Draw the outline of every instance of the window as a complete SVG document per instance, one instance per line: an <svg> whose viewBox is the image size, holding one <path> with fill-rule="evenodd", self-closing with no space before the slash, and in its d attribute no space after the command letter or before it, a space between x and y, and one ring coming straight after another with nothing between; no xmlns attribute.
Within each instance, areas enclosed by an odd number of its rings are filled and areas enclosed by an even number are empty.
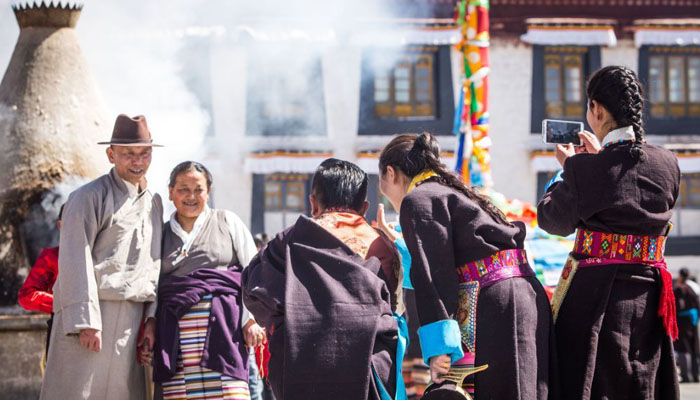
<svg viewBox="0 0 700 400"><path fill-rule="evenodd" d="M308 179L308 175L290 174L273 174L265 176L264 189L264 197L265 211L285 211L306 212L306 186Z"/></svg>
<svg viewBox="0 0 700 400"><path fill-rule="evenodd" d="M531 132L540 132L542 120L548 118L585 121L586 106L585 81L592 71L600 67L600 46L533 46L533 78L531 128Z"/></svg>
<svg viewBox="0 0 700 400"><path fill-rule="evenodd" d="M566 117L580 118L584 114L583 75L584 58L587 48L561 49L557 47L547 47L545 51L545 91L546 115L553 118Z"/></svg>
<svg viewBox="0 0 700 400"><path fill-rule="evenodd" d="M247 86L246 134L250 136L318 136L326 134L326 122L321 63L319 54L314 52L273 46L267 47L260 46L248 55Z"/></svg>
<svg viewBox="0 0 700 400"><path fill-rule="evenodd" d="M403 54L394 59L379 58L375 60L374 71L374 100L375 116L381 118L427 118L431 119L435 117L434 76L435 52L428 49L419 48L413 53Z"/></svg>
<svg viewBox="0 0 700 400"><path fill-rule="evenodd" d="M700 117L700 48L668 47L650 47L648 53L648 85L650 106L649 107L651 117L660 118L669 117L673 118L684 117Z"/></svg>
<svg viewBox="0 0 700 400"><path fill-rule="evenodd" d="M681 208L700 208L700 173L688 173L683 175L682 173L679 194L678 203Z"/></svg>
<svg viewBox="0 0 700 400"><path fill-rule="evenodd" d="M360 135L385 135L414 131L429 131L439 135L451 134L453 116L455 107L453 93L450 53L450 46L409 46L401 48L372 48L364 51L362 67L361 99L358 131Z"/></svg>

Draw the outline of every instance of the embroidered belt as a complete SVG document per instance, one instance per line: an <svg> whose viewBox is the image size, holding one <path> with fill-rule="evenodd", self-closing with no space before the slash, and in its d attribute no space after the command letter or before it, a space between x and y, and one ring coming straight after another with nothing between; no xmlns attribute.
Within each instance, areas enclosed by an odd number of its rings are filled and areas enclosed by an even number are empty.
<svg viewBox="0 0 700 400"><path fill-rule="evenodd" d="M666 236L655 236L627 235L598 232L582 229L577 230L573 253L581 255L585 257L590 257L647 264L646 263L663 261L666 241Z"/></svg>
<svg viewBox="0 0 700 400"><path fill-rule="evenodd" d="M527 255L526 251L522 249L512 249L498 252L481 260L471 262L457 268L459 275L459 279L460 283L467 283L477 281L481 287L486 287L505 279L517 276L532 276L534 273L528 264Z"/></svg>
<svg viewBox="0 0 700 400"><path fill-rule="evenodd" d="M658 310L658 314L662 319L667 333L674 341L677 337L678 331L676 322L675 301L672 286L672 278L667 268L664 256L666 236L625 235L592 231L583 229L578 229L576 235L574 247L565 264L557 286L551 300L551 304L555 324L561 306L576 273L579 268L594 266L629 264L642 265L658 268L661 272L662 283Z"/></svg>
<svg viewBox="0 0 700 400"><path fill-rule="evenodd" d="M469 372L468 375L485 370L487 366L474 367L474 360L475 356L476 322L478 296L481 288L489 286L506 279L514 277L535 276L534 272L528 263L526 250L520 249L513 249L498 252L484 259L468 263L456 268L459 275L458 310L455 318L459 322L462 343L466 350L464 358L456 362L450 369L451 374L461 374ZM467 392L473 393L473 384L465 384ZM464 381L463 376L459 382Z"/></svg>

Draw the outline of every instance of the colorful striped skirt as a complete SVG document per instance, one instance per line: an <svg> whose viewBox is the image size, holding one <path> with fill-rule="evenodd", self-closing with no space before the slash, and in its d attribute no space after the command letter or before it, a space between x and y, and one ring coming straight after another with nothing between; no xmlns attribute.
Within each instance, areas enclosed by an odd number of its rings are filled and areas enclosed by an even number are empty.
<svg viewBox="0 0 700 400"><path fill-rule="evenodd" d="M202 300L191 308L179 321L180 337L180 350L177 360L176 372L172 379L162 384L163 399L168 400L216 399L225 400L250 400L249 388L247 382L229 377L215 371L205 368L200 365L208 328L211 305L211 296L204 296Z"/></svg>

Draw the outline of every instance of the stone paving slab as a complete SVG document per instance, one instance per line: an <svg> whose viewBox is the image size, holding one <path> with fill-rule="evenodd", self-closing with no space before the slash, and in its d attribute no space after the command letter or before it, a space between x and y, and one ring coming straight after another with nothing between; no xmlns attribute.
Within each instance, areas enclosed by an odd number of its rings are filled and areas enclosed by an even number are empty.
<svg viewBox="0 0 700 400"><path fill-rule="evenodd" d="M700 383L685 383L680 385L681 393L681 400L700 400Z"/></svg>

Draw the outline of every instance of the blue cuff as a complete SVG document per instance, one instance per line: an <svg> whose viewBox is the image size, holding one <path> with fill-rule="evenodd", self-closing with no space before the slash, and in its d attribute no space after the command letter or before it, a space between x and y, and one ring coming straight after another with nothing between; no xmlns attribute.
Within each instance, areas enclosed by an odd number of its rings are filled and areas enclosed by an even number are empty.
<svg viewBox="0 0 700 400"><path fill-rule="evenodd" d="M557 172L545 186L545 193L549 191L550 187L554 185L555 183L562 182L563 180L562 175L564 171L562 170L561 170Z"/></svg>
<svg viewBox="0 0 700 400"><path fill-rule="evenodd" d="M410 277L411 260L411 256L407 248L404 238L400 237L401 238L396 239L394 243L399 253L400 254L403 272L403 289L413 289Z"/></svg>
<svg viewBox="0 0 700 400"><path fill-rule="evenodd" d="M429 365L429 361L431 357L445 354L450 355L452 364L464 357L464 353L462 349L460 329L456 320L450 319L434 322L423 326L418 329L418 334L423 356L425 363Z"/></svg>

